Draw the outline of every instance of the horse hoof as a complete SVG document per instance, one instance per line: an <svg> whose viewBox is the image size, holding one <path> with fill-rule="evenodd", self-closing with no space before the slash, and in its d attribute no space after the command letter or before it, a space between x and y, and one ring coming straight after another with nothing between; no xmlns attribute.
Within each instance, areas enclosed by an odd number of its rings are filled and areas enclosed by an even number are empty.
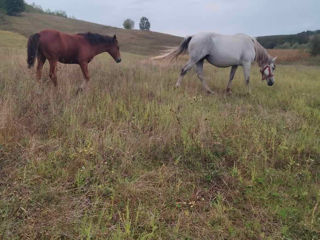
<svg viewBox="0 0 320 240"><path fill-rule="evenodd" d="M83 88L78 88L77 92L76 90L76 95L78 95L83 92Z"/></svg>
<svg viewBox="0 0 320 240"><path fill-rule="evenodd" d="M231 95L232 93L231 89L229 88L226 89L226 94Z"/></svg>

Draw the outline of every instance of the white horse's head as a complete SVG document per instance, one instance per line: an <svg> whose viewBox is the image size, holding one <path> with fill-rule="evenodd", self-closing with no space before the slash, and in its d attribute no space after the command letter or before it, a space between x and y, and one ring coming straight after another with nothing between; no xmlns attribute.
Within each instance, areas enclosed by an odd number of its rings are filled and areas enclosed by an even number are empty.
<svg viewBox="0 0 320 240"><path fill-rule="evenodd" d="M276 68L275 61L278 58L276 57L275 57L271 59L268 64L261 68L260 71L262 75L262 80L267 80L267 82L268 86L272 86L274 83L275 82L274 77L274 72Z"/></svg>

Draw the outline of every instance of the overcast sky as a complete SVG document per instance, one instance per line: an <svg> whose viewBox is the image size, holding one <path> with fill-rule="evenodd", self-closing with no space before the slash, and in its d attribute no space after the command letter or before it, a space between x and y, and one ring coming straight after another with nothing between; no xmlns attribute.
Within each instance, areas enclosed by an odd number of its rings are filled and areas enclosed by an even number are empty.
<svg viewBox="0 0 320 240"><path fill-rule="evenodd" d="M122 27L123 21L127 18L133 19L136 23L135 27L138 28L138 24L142 15L148 17L151 23L151 30L183 36L203 31L212 31L225 34L244 33L254 36L296 33L307 30L315 30L320 29L320 0L111 0L26 0L27 3L34 3L41 6L45 9L58 10L64 10L70 16L74 16L79 19L111 26Z"/></svg>

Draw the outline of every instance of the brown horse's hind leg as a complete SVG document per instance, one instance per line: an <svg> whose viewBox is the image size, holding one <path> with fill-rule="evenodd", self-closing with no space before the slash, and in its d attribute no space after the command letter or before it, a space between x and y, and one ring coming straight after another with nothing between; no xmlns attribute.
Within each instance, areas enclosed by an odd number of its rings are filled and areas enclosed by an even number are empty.
<svg viewBox="0 0 320 240"><path fill-rule="evenodd" d="M53 60L49 60L50 66L50 71L49 75L51 79L52 80L55 87L57 87L57 80L56 71L57 61Z"/></svg>
<svg viewBox="0 0 320 240"><path fill-rule="evenodd" d="M42 72L43 67L46 60L45 56L44 56L40 53L38 53L37 60L38 61L37 66L37 72L36 77L39 82L41 80Z"/></svg>
<svg viewBox="0 0 320 240"><path fill-rule="evenodd" d="M80 65L84 78L83 82L78 90L78 92L84 90L85 90L85 89L87 86L90 79L88 71L88 63L84 62L86 63L80 63Z"/></svg>

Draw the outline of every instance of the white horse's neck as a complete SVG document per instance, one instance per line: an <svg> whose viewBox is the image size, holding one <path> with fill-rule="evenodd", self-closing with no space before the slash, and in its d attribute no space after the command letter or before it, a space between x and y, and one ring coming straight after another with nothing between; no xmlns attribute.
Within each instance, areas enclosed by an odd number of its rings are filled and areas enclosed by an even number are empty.
<svg viewBox="0 0 320 240"><path fill-rule="evenodd" d="M254 40L254 44L256 56L255 57L255 61L258 63L259 67L263 67L267 64L269 64L271 60L271 56L270 56L265 48L255 39Z"/></svg>

